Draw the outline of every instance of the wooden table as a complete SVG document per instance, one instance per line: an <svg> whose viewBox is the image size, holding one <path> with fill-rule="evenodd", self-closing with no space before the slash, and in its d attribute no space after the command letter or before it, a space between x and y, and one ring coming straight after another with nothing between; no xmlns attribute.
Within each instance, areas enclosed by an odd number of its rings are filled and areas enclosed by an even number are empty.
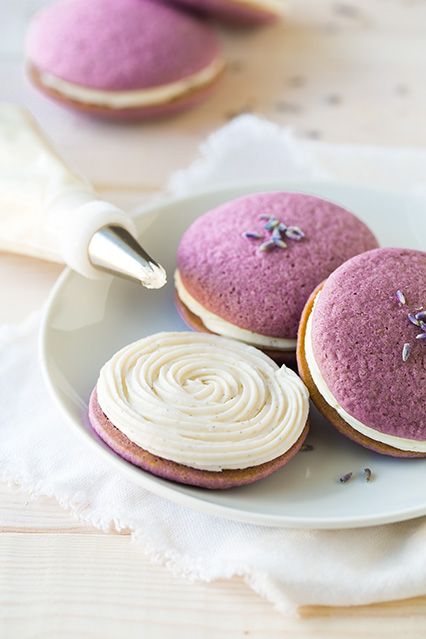
<svg viewBox="0 0 426 639"><path fill-rule="evenodd" d="M134 126L113 125L80 118L45 101L28 88L22 74L21 41L29 16L41 0L2 0L0 25L7 28L0 38L0 99L14 99L29 106L71 164L94 181L98 188L129 193L129 201L142 201L163 188L168 176L196 157L198 145L207 134L239 112L252 111L294 128L299 135L331 141L391 145L426 145L426 85L423 80L426 51L426 3L421 0L351 0L344 2L297 0L286 25L251 33L220 33L230 62L228 73L210 102L191 112L166 121ZM283 637L365 639L404 634L408 639L426 636L426 598L353 609L304 608L299 619L282 616L238 579L210 584L189 584L146 560L142 547L132 544L127 534L104 534L81 524L49 498L33 500L14 486L0 485L0 636L5 639L75 637L111 639L120 638L240 637L266 638ZM4 253L0 258L0 322L18 320L40 305L60 270L58 266Z"/></svg>

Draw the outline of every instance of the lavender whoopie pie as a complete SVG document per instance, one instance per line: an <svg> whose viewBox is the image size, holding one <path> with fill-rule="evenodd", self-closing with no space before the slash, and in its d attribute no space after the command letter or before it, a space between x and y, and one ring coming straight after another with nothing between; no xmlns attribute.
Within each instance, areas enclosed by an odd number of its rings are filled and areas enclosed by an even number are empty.
<svg viewBox="0 0 426 639"><path fill-rule="evenodd" d="M426 456L426 253L416 250L385 248L370 251L353 258L337 269L311 297L303 313L299 334L298 351L299 371L309 389L314 403L337 429L355 441L372 450L397 457Z"/></svg>
<svg viewBox="0 0 426 639"><path fill-rule="evenodd" d="M212 489L222 489L251 483L269 475L287 463L302 445L308 431L309 396L305 385L292 370L278 366L261 351L241 343L204 333L171 332L154 334L124 347L103 366L89 403L89 419L94 430L118 455L152 474L177 482Z"/></svg>
<svg viewBox="0 0 426 639"><path fill-rule="evenodd" d="M312 291L348 258L378 246L375 237L363 222L342 207L315 196L298 193L273 192L255 194L234 200L202 215L185 232L178 247L175 279L178 309L186 322L193 328L219 334L257 346L280 363L294 364L298 326L303 308Z"/></svg>
<svg viewBox="0 0 426 639"><path fill-rule="evenodd" d="M224 68L224 63L218 39L210 26L193 16L165 3L145 0L62 0L47 7L35 15L28 31L26 44L27 66L30 77L35 86L48 96L64 105L86 113L110 118L135 119L168 115L189 107L206 97L213 89Z"/></svg>

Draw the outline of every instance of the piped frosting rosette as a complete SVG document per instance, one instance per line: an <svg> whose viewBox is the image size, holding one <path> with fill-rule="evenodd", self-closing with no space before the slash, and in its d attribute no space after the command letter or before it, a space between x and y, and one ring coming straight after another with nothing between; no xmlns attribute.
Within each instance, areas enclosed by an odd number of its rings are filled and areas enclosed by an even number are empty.
<svg viewBox="0 0 426 639"><path fill-rule="evenodd" d="M244 469L266 463L286 453L299 439L306 425L309 407L307 390L300 378L291 370L277 365L268 357L253 347L224 338L203 333L167 332L146 337L121 349L102 367L97 385L97 396L100 407L112 424L132 442L154 455L193 468L209 471Z"/></svg>

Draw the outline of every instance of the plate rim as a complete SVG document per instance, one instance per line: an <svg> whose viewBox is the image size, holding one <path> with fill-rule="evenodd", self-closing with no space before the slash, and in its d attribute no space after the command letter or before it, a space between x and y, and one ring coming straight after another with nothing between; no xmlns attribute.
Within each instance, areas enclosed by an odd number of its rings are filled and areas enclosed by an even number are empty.
<svg viewBox="0 0 426 639"><path fill-rule="evenodd" d="M228 520L271 527L332 530L363 528L405 521L426 515L426 500L424 506L413 507L403 510L395 510L379 515L362 515L318 518L284 515L265 514L212 502L203 498L204 492L200 492L200 496L188 495L178 490L172 482L159 483L157 478L131 464L93 438L62 402L49 370L48 355L49 321L54 310L54 306L61 290L75 273L71 268L66 266L56 280L48 295L43 308L38 337L38 350L43 378L51 397L70 427L82 440L87 442L116 468L124 473L129 479L149 491L178 504L206 514L224 518ZM245 181L220 185L207 189L194 189L190 195L168 195L156 198L150 203L135 210L133 217L138 220L155 213L160 209L176 203L180 204L213 195L230 193L240 189L242 193L281 190L309 193L309 189L302 188L302 184L318 187L346 189L366 193L384 194L388 196L394 194L403 195L402 191L326 180L306 179L308 180L289 180L254 183Z"/></svg>

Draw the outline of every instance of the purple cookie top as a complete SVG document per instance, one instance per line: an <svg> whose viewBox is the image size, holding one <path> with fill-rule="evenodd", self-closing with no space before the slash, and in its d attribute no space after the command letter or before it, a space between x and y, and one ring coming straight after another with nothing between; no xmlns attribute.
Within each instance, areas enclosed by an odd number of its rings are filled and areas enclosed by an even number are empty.
<svg viewBox="0 0 426 639"><path fill-rule="evenodd" d="M334 272L327 281L319 298L313 316L313 346L316 361L332 394L346 411L366 425L387 434L423 441L426 437L426 341L415 339L423 330L408 320L408 313L417 314L423 305L426 310L426 253L412 250L387 248L374 250L353 258ZM412 348L408 361L403 361L402 352L406 342ZM402 291L407 304L398 303L396 291Z"/></svg>
<svg viewBox="0 0 426 639"><path fill-rule="evenodd" d="M259 8L255 8L241 1L235 0L172 0L177 4L207 13L219 19L235 23L248 24L259 24L272 22L278 18L273 12L262 9L261 2L259 2Z"/></svg>
<svg viewBox="0 0 426 639"><path fill-rule="evenodd" d="M215 34L210 27L193 17L154 0L63 0L38 13L32 23L27 37L26 48L28 60L37 68L74 84L104 90L127 90L147 88L172 83L197 72L209 65L219 55L219 46Z"/></svg>
<svg viewBox="0 0 426 639"><path fill-rule="evenodd" d="M350 257L377 247L377 241L369 229L352 214L341 207L314 196L281 192L257 194L235 200L207 213L196 220L183 235L178 251L177 262L183 282L189 293L207 309L235 325L264 335L294 339L304 305L314 288ZM287 225L299 226L306 236L299 241L284 238L287 244L287 249L276 247L267 252L259 252L260 245L272 235L264 229L265 220L259 219L261 215L274 216ZM264 234L262 241L243 237L245 230Z"/></svg>

